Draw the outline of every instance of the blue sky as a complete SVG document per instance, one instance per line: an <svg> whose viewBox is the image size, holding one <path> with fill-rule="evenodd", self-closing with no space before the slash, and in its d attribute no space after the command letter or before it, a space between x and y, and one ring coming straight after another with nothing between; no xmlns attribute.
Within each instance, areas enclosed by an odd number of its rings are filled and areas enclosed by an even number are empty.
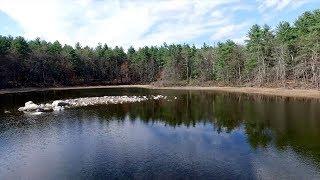
<svg viewBox="0 0 320 180"><path fill-rule="evenodd" d="M313 10L320 7L320 0L137 0L133 1L125 0L0 0L0 35L24 36L29 39L33 39L37 37L50 41L58 40L62 43L73 45L78 41L83 45L95 46L99 43L106 43L111 46L119 45L126 48L130 46L139 47L146 45L160 45L164 42L171 43L187 43L194 44L198 46L204 43L211 44L228 39L241 43L245 40L248 29L254 24L267 24L274 28L281 21L287 21L292 22L303 12L309 10Z"/></svg>

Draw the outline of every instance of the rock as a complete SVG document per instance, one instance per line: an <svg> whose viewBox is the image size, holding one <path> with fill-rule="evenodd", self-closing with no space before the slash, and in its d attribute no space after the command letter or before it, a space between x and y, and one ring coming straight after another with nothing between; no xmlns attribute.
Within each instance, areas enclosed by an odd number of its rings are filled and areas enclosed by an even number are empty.
<svg viewBox="0 0 320 180"><path fill-rule="evenodd" d="M57 100L53 101L51 105L53 106L51 107L55 107L60 105L57 104L62 103L64 102L61 100Z"/></svg>
<svg viewBox="0 0 320 180"><path fill-rule="evenodd" d="M21 111L26 112L42 112L57 111L61 111L65 109L66 108L74 107L89 106L103 104L118 104L127 103L140 102L148 100L148 97L144 96L104 96L102 97L89 97L72 99L62 100L57 100L53 101L50 105L49 103L39 105L35 104L31 101L26 102L24 107L21 107L17 110ZM152 98L156 100L159 99L166 99L166 97L162 95L158 95L156 96L152 96Z"/></svg>
<svg viewBox="0 0 320 180"><path fill-rule="evenodd" d="M43 112L49 112L53 111L53 108L51 104L47 103L45 104L40 104L39 107L38 111Z"/></svg>
<svg viewBox="0 0 320 180"><path fill-rule="evenodd" d="M163 98L165 97L161 95L156 95L158 96L153 96L153 99L156 100Z"/></svg>
<svg viewBox="0 0 320 180"><path fill-rule="evenodd" d="M49 112L53 111L53 110L52 106L51 108L45 107L44 109L43 107L43 112Z"/></svg>
<svg viewBox="0 0 320 180"><path fill-rule="evenodd" d="M63 106L61 107L65 106L69 106L70 104L66 102L60 102L59 101L58 106Z"/></svg>
<svg viewBox="0 0 320 180"><path fill-rule="evenodd" d="M27 101L29 102L26 102L24 107L21 107L17 110L22 111L35 111L40 107L38 105L33 103L32 101Z"/></svg>
<svg viewBox="0 0 320 180"><path fill-rule="evenodd" d="M54 108L53 106L53 111L63 111L65 108L61 106L55 106Z"/></svg>
<svg viewBox="0 0 320 180"><path fill-rule="evenodd" d="M35 111L38 112L44 112L44 109L40 107Z"/></svg>
<svg viewBox="0 0 320 180"><path fill-rule="evenodd" d="M66 101L60 100L56 100L52 102L51 107L53 111L61 111L65 109L65 107L71 106L70 105L70 103ZM49 109L49 106L48 107Z"/></svg>
<svg viewBox="0 0 320 180"><path fill-rule="evenodd" d="M27 112L27 114L32 115L39 115L43 113L44 112Z"/></svg>

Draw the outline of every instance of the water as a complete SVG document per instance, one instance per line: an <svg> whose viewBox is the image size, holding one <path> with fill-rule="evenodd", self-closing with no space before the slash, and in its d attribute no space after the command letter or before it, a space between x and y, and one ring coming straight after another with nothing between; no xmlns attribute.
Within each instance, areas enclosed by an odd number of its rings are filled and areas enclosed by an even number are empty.
<svg viewBox="0 0 320 180"><path fill-rule="evenodd" d="M108 177L108 178L131 179L320 179L320 102L312 100L298 100L287 98L276 98L201 91L149 90L133 88L131 89L107 89L52 91L0 95L0 179L88 179ZM156 95L158 94L167 95L169 100L150 100L138 103L110 105L103 105L70 109L60 112L45 113L37 116L27 115L17 112L18 107L23 106L24 102L31 100L37 103L48 102L56 99L111 95ZM12 112L4 114L4 110Z"/></svg>

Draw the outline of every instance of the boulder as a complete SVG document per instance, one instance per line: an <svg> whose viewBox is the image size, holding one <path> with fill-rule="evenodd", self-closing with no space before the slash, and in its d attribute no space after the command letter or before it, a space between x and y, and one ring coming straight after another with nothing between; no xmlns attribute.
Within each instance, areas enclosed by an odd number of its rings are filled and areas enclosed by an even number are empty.
<svg viewBox="0 0 320 180"><path fill-rule="evenodd" d="M64 107L62 106L54 106L53 109L53 111L63 111L64 109Z"/></svg>
<svg viewBox="0 0 320 180"><path fill-rule="evenodd" d="M31 101L27 101L29 102L26 102L24 107L21 107L17 110L22 111L36 111L39 107L40 106L36 104Z"/></svg>
<svg viewBox="0 0 320 180"><path fill-rule="evenodd" d="M65 107L63 106L68 106L71 104L65 101L60 100L56 100L52 102L54 103L51 104L51 106L56 107L56 106L60 106Z"/></svg>

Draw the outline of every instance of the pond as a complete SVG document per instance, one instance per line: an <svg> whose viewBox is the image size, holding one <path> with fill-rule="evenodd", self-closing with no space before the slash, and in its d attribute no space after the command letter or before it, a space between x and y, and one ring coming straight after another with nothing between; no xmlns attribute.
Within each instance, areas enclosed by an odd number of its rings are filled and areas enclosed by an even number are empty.
<svg viewBox="0 0 320 180"><path fill-rule="evenodd" d="M52 91L19 93L0 95L0 179L89 179L105 177L123 179L320 179L320 102L316 100L310 100L225 93L210 91L164 90L151 90L136 88L111 88L109 89L93 89ZM27 102L44 103L59 99L101 96L147 96L160 94L168 97L164 99L150 99L140 102L89 106L72 108L57 112L48 112L37 115L25 114L16 110Z"/></svg>

